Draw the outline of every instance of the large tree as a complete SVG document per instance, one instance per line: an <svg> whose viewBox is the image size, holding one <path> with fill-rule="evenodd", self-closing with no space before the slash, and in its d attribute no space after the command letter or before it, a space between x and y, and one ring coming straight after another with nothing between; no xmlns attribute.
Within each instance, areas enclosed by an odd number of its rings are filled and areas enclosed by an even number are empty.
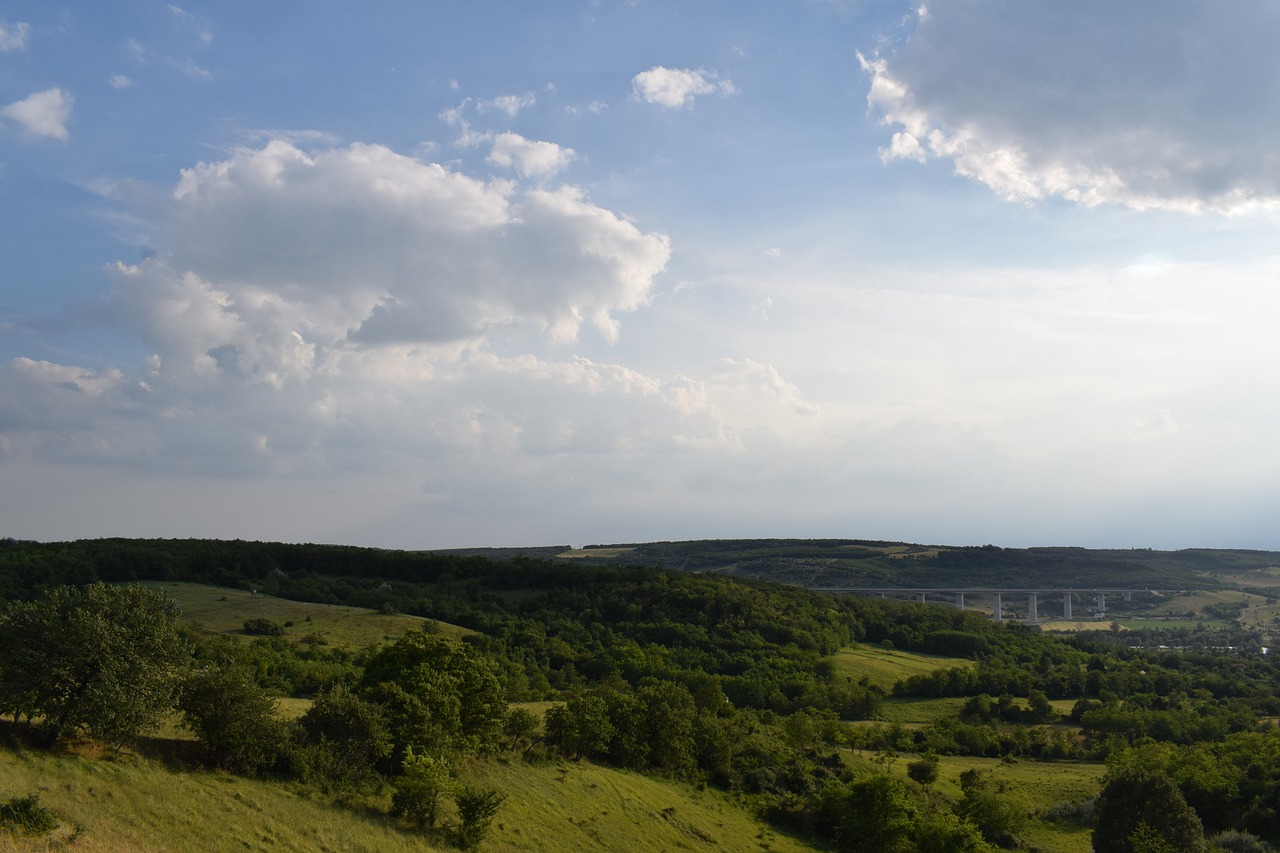
<svg viewBox="0 0 1280 853"><path fill-rule="evenodd" d="M379 649L367 660L361 685L365 696L387 707L396 742L395 758L400 762L410 746L419 754L437 755L449 750L484 751L498 748L508 704L491 662L469 646L422 632L410 632L396 643Z"/></svg>
<svg viewBox="0 0 1280 853"><path fill-rule="evenodd" d="M178 606L160 591L134 586L115 586L98 583L84 587L58 587L35 601L10 604L0 616L0 710L29 722L39 717L48 743L78 729L114 746L126 742L142 731L155 726L173 706L182 679L190 664L190 650L178 631Z"/></svg>
<svg viewBox="0 0 1280 853"><path fill-rule="evenodd" d="M1096 825L1093 835L1093 848L1096 853L1146 853L1153 850L1199 851L1204 849L1205 844L1201 820L1186 802L1178 787L1162 774L1137 768L1123 767L1108 773L1107 780L1095 803Z"/></svg>

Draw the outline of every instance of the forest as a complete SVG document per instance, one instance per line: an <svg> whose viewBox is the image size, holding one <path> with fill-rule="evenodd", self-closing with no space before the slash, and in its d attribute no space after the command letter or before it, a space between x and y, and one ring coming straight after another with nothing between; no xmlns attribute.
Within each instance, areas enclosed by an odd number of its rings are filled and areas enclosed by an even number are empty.
<svg viewBox="0 0 1280 853"><path fill-rule="evenodd" d="M761 821L812 848L845 851L1049 849L1030 840L1029 820L1075 827L1101 851L1268 850L1280 840L1280 667L1256 630L1222 621L1211 631L1169 628L1121 632L1113 625L1061 634L952 607L835 595L723 569L772 558L784 581L824 560L875 561L878 582L915 583L927 566L983 581L1036 583L1073 565L1071 581L1114 580L1123 563L1125 583L1218 589L1228 569L1263 570L1278 563L1260 552L1109 552L907 548L896 543L771 541L588 547L571 560L543 551L442 553L204 540L99 540L66 543L0 542L0 705L7 750L50 750L83 739L126 750L170 718L194 739L186 767L308 789L338 806L372 808L405 833L464 850L484 846L504 810L505 791L463 782L463 768L480 760L534 768L554 761L608 767L724 792ZM189 622L157 583L198 584L255 596L422 617L422 628L362 649L327 643L300 624L250 618L232 633ZM1100 777L1093 795L1029 814L1006 784L975 768L957 772L957 787L943 791L938 772L980 759L1031 767L1097 765ZM0 826L34 834L53 819L32 791L0 791ZM848 667L851 654L919 655L929 670L888 680ZM280 714L281 702L300 702L296 718ZM901 719L906 710L928 709L927 719Z"/></svg>

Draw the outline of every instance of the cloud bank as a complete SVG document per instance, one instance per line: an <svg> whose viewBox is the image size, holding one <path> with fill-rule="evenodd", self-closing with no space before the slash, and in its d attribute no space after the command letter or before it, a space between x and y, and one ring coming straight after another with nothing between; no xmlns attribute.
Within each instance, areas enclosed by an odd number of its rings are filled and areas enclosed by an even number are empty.
<svg viewBox="0 0 1280 853"><path fill-rule="evenodd" d="M1280 203L1280 158L1272 144L1280 117L1280 58L1273 49L1280 22L1271 6L1245 4L1227 9L1188 0L1162 4L1158 15L1139 5L1092 0L1067 6L1042 0L1012 4L945 0L922 7L914 31L898 49L860 59L872 82L867 100L871 111L896 132L881 153L886 160L949 159L958 173L981 182L1005 199L1024 202L1057 196L1083 205L1117 204L1140 210L1240 213Z"/></svg>

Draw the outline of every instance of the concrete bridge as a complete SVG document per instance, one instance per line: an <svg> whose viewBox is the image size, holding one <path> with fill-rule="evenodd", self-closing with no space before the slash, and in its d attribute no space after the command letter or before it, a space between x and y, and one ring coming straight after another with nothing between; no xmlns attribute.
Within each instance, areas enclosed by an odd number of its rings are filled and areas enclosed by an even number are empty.
<svg viewBox="0 0 1280 853"><path fill-rule="evenodd" d="M911 597L922 603L929 603L929 596L935 596L935 603L952 603L962 611L966 609L966 596L990 598L993 621L1004 621L1003 598L1007 595L1027 595L1027 622L1039 622L1039 597L1062 597L1062 619L1072 619L1073 600L1077 595L1097 601L1094 616L1105 619L1107 596L1118 596L1125 602L1130 602L1135 595L1169 596L1180 594L1184 591L1140 589L1087 587L1083 588L969 588L951 587L929 588L870 588L837 587L833 588L814 588L814 591L847 594L877 595L882 598L892 597L896 598ZM949 597L949 601L936 601L937 596Z"/></svg>

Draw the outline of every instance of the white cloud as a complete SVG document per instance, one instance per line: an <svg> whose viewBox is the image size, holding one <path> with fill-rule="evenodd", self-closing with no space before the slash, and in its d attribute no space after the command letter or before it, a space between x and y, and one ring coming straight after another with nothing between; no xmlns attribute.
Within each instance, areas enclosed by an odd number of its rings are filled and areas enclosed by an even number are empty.
<svg viewBox="0 0 1280 853"><path fill-rule="evenodd" d="M1067 8L1042 0L1017 4L937 2L916 18L916 30L895 53L860 58L872 81L867 101L873 113L897 130L881 154L887 159L950 159L958 173L984 183L1001 197L1017 202L1057 196L1083 205L1118 204L1137 209L1243 212L1280 203L1280 163L1270 143L1280 125L1280 59L1270 45L1280 33L1268 7L1244 6L1226 14L1211 5L1190 3L1164 7L1156 17L1135 6L1095 0Z"/></svg>
<svg viewBox="0 0 1280 853"><path fill-rule="evenodd" d="M503 112L510 117L515 117L523 110L536 104L536 98L531 92L523 95L507 95L499 96L489 100L483 100L476 103L477 110L482 113L490 110Z"/></svg>
<svg viewBox="0 0 1280 853"><path fill-rule="evenodd" d="M0 116L16 122L32 135L53 138L65 141L68 137L66 125L70 118L74 101L71 95L58 88L54 88L33 94L22 100L10 104L0 109Z"/></svg>
<svg viewBox="0 0 1280 853"><path fill-rule="evenodd" d="M576 157L573 148L563 147L551 142L529 140L517 134L508 132L496 135L488 160L500 166L513 167L524 177L548 178L564 168Z"/></svg>
<svg viewBox="0 0 1280 853"><path fill-rule="evenodd" d="M703 70L677 69L656 66L635 76L632 81L633 93L646 102L669 108L677 108L689 104L696 96L717 93L723 96L735 94L738 90L728 78L721 80L716 73Z"/></svg>
<svg viewBox="0 0 1280 853"><path fill-rule="evenodd" d="M25 49L30 26L26 22L10 25L0 20L0 52L8 52Z"/></svg>
<svg viewBox="0 0 1280 853"><path fill-rule="evenodd" d="M109 78L108 82L114 89L122 89L131 87L133 85L133 81L128 76L117 74Z"/></svg>

